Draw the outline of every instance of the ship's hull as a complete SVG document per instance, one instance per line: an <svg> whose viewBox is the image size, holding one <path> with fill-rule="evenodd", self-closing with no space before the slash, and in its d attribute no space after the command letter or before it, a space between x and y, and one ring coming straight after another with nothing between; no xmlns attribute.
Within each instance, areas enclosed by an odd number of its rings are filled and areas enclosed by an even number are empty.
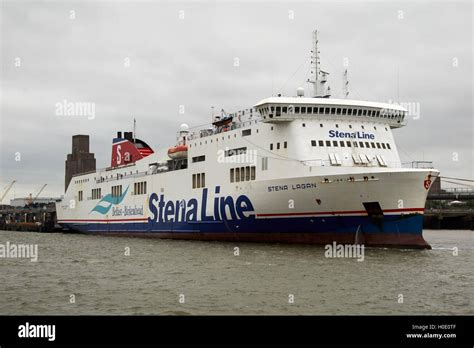
<svg viewBox="0 0 474 348"><path fill-rule="evenodd" d="M78 232L90 234L100 234L117 236L194 240L240 242L254 242L308 244L329 244L334 242L344 244L364 244L368 246L391 247L430 248L429 244L423 239L422 230L423 215L415 213L408 215L391 215L385 218L382 222L375 224L367 217L329 217L270 219L260 220L250 223L241 223L238 230L228 230L226 223L170 224L151 224L146 221L139 222L133 221L110 223L62 223L67 227Z"/></svg>
<svg viewBox="0 0 474 348"><path fill-rule="evenodd" d="M165 190L166 194L150 194L143 200L141 214L126 214L122 212L101 216L94 211L94 204L84 209L69 209L58 206L58 221L64 226L74 231L91 234L96 234L198 240L242 242L267 242L317 244L341 243L346 244L360 243L368 246L430 248L422 235L423 212L428 189L424 185L426 178L437 171L410 170L393 172L385 171L355 174L351 175L311 176L287 179L245 183L236 189L226 186L192 191L194 197L176 187L175 191ZM112 208L124 206L137 207L137 200L132 195ZM193 199L199 206L194 214L187 208Z"/></svg>

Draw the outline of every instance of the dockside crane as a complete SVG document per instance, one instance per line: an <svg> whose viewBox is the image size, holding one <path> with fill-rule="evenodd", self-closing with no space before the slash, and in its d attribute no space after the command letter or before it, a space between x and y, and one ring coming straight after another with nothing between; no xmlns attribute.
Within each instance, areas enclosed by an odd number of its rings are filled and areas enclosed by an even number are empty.
<svg viewBox="0 0 474 348"><path fill-rule="evenodd" d="M34 204L34 203L38 197L47 185L48 184L44 184L35 196L33 199L31 193L27 200L27 204L30 205Z"/></svg>
<svg viewBox="0 0 474 348"><path fill-rule="evenodd" d="M5 191L0 198L0 205L1 203L8 193L16 181L17 180L13 180L7 187Z"/></svg>

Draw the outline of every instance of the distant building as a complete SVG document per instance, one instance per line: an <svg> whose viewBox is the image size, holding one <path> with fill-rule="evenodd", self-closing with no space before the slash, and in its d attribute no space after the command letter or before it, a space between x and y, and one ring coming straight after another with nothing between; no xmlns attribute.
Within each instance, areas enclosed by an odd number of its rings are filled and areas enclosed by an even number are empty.
<svg viewBox="0 0 474 348"><path fill-rule="evenodd" d="M89 135L74 135L72 138L72 153L67 155L67 159L65 162L65 191L66 191L72 177L77 174L88 172L96 170L96 160L94 154L89 152Z"/></svg>
<svg viewBox="0 0 474 348"><path fill-rule="evenodd" d="M29 197L24 197L22 198L15 198L11 200L10 201L10 205L14 207L23 207L28 204L28 201L32 199ZM47 197L43 197L45 198L36 198L34 202L36 204L45 204L54 203L55 201L59 199L60 198Z"/></svg>

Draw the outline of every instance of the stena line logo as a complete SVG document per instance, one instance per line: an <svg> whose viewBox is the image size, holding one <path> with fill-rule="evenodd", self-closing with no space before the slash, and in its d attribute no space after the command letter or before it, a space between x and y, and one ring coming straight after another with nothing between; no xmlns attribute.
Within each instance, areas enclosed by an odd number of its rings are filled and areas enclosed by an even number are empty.
<svg viewBox="0 0 474 348"><path fill-rule="evenodd" d="M207 215L206 211L208 202L208 189L204 187L202 194L200 203L196 198L190 198L187 202L183 199L174 201L170 200L166 200L163 193L159 196L155 193L151 194L149 200L149 207L150 213L149 222L175 222L204 221L213 221L255 219L254 208L250 200L247 196L243 195L238 196L235 200L232 196L225 196L219 197L220 190L220 186L215 186L215 194L212 214Z"/></svg>
<svg viewBox="0 0 474 348"><path fill-rule="evenodd" d="M358 132L343 132L335 130L330 130L329 133L329 137L332 138L346 138L363 139L375 140L375 136L374 134L357 131Z"/></svg>

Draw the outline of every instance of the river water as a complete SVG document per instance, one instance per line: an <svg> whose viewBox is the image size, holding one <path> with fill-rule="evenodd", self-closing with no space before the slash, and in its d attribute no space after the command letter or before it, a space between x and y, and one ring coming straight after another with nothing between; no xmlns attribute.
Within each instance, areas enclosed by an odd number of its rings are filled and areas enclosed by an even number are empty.
<svg viewBox="0 0 474 348"><path fill-rule="evenodd" d="M34 262L27 258L0 258L0 314L99 314L112 315L125 314L168 315L191 314L302 314L318 315L371 314L474 314L474 231L429 230L424 232L425 239L432 245L433 250L410 250L366 248L364 260L360 262L355 258L326 258L324 246L313 246L182 241L78 235L80 234L48 234L0 231L0 244L38 244L38 260Z"/></svg>

